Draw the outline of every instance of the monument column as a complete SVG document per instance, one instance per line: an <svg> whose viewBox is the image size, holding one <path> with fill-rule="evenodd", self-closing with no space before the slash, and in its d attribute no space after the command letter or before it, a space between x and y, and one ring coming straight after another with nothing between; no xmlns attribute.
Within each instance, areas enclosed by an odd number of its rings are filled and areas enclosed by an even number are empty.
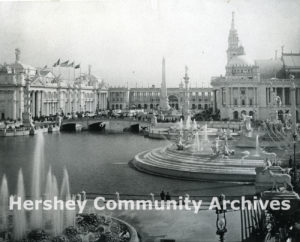
<svg viewBox="0 0 300 242"><path fill-rule="evenodd" d="M185 90L184 103L183 112L184 118L186 121L189 114L189 87L188 83L189 85L189 81L188 72L187 74L188 69L186 65L185 70L185 75L183 79L184 79L185 83Z"/></svg>
<svg viewBox="0 0 300 242"><path fill-rule="evenodd" d="M170 108L168 100L167 91L166 83L165 70L165 58L163 58L162 63L162 81L161 86L160 103L160 107L161 111L168 111Z"/></svg>

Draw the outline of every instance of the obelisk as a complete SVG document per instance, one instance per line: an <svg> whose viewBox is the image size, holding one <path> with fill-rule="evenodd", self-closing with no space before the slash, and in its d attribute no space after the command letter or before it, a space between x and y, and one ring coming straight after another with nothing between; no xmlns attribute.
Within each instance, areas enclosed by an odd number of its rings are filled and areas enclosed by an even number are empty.
<svg viewBox="0 0 300 242"><path fill-rule="evenodd" d="M163 56L162 65L162 80L161 85L160 102L160 110L164 112L169 110L170 108L168 101L167 90L166 84L165 69L165 59Z"/></svg>

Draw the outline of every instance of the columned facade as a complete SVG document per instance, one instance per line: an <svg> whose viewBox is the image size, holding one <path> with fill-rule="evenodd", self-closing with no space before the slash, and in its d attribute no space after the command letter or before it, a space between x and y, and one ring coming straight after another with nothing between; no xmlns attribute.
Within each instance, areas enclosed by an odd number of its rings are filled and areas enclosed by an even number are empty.
<svg viewBox="0 0 300 242"><path fill-rule="evenodd" d="M43 116L55 115L59 113L86 112L94 112L97 110L106 109L107 105L107 90L104 83L100 81L90 73L82 76L73 80L68 81L55 76L50 70L36 68L24 64L20 62L20 51L16 48L16 62L12 64L8 65L7 64L0 66L0 120L10 119L14 120L18 120L22 119L22 115L25 111L28 102L28 110L34 119Z"/></svg>
<svg viewBox="0 0 300 242"><path fill-rule="evenodd" d="M231 28L229 33L228 42L226 72L225 76L213 77L211 81L215 95L215 109L220 111L221 119L238 120L242 118L242 114L246 114L251 116L255 119L266 120L275 111L274 109L278 110L278 115L280 119L285 113L291 112L291 89L294 83L296 87L296 117L299 122L299 106L300 70L300 66L295 65L295 63L300 63L300 53L286 53L282 52L282 56L279 60L278 58L263 60L253 60L246 55L243 46L239 46L238 34L234 24L234 15L233 13ZM272 98L273 92L279 105L275 106Z"/></svg>

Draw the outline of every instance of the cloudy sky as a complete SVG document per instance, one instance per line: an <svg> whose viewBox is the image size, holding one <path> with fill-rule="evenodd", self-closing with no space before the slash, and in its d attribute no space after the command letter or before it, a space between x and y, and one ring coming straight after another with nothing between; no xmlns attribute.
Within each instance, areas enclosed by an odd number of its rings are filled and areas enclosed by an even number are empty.
<svg viewBox="0 0 300 242"><path fill-rule="evenodd" d="M51 66L57 59L74 61L81 64L83 72L87 71L88 64L92 64L92 73L113 85L126 85L144 87L154 84L159 85L161 78L161 60L165 55L167 70L167 86L178 86L184 73L184 65L188 66L192 85L207 85L212 76L223 74L225 70L227 41L231 20L231 12L236 11L236 25L240 39L245 48L247 55L254 59L273 58L275 50L280 50L281 45L285 46L286 51L300 52L300 0L294 0L155 0L99 0L86 2L79 1L73 2L67 1L23 2L0 2L0 63L6 62L10 63L14 61L14 48L19 47L22 52L22 62L36 66Z"/></svg>

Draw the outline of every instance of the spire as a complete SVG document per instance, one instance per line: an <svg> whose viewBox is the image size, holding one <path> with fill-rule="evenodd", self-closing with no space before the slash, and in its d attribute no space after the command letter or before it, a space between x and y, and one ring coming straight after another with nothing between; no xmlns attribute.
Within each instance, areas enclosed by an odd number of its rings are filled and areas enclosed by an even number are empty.
<svg viewBox="0 0 300 242"><path fill-rule="evenodd" d="M239 40L237 31L235 28L235 12L232 12L232 18L231 27L229 33L228 40L227 59L228 62L233 56L241 55L245 54L243 46L240 43L239 45Z"/></svg>

